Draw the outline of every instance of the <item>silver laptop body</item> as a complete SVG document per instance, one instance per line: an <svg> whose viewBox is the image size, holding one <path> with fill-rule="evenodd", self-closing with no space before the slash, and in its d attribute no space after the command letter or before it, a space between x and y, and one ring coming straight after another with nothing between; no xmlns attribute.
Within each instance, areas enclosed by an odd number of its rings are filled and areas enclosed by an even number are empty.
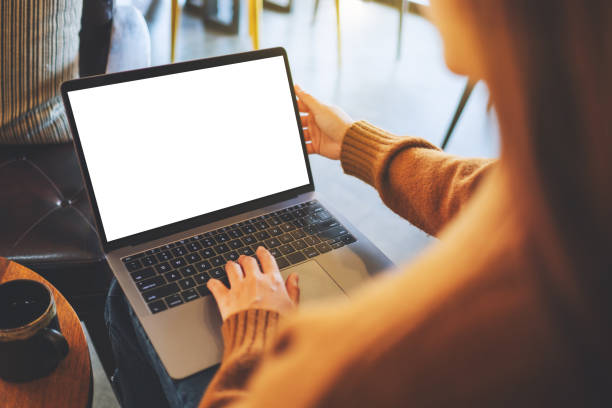
<svg viewBox="0 0 612 408"><path fill-rule="evenodd" d="M315 194L286 54L283 48L269 49L70 81L62 84L62 94L101 240L110 267L170 376L178 380L219 363L222 355L221 320L214 298L196 283L196 287L182 287L220 269L195 270L196 263L178 266L170 272L159 272L162 251L185 261L192 253L205 262L203 238L220 236L219 231L239 230L251 220L279 220L279 210L294 214L301 209L318 208L311 225L294 221L283 222L283 227L295 222L297 229L282 233L299 236L297 231L322 225L316 214L325 214L327 230L312 234L319 242L303 251L297 249L288 256L278 255L291 264L280 271L284 277L293 272L300 274L301 303L336 296L346 296L366 279L392 265L388 258L342 216ZM162 287L180 288L180 292L151 301L143 297L154 292L142 283L150 281ZM243 124L267 147L262 149L240 130ZM174 256L179 247L187 253L183 256ZM156 261L155 265L144 265L144 258ZM220 251L216 256L227 257L229 253ZM340 236L327 239L330 231ZM235 238L242 243L247 234L243 235ZM156 125L145 130L152 121ZM193 138L181 136L193 133Z"/></svg>

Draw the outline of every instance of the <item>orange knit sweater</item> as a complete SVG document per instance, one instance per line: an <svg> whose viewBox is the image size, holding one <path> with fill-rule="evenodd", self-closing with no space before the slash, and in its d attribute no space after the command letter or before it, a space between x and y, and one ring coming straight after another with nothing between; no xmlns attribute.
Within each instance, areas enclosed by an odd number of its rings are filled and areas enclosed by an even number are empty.
<svg viewBox="0 0 612 408"><path fill-rule="evenodd" d="M540 402L552 405L572 405L580 401L572 375L570 355L544 304L533 272L539 267L530 255L530 235L514 207L503 166L490 160L462 159L444 153L424 140L396 137L365 122L358 122L351 127L343 142L341 159L344 170L375 187L388 207L429 233L441 238L417 260L397 273L385 274L369 283L348 302L329 302L304 308L280 321L276 312L251 310L233 315L223 323L225 353L221 367L202 399L200 407L239 406L282 407L335 406L339 407L454 406L525 406Z"/></svg>

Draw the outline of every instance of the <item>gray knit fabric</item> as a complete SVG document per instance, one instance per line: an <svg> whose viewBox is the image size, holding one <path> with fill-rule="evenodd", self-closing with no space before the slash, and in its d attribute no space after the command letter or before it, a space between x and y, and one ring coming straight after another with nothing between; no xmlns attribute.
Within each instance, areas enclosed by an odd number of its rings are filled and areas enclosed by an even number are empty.
<svg viewBox="0 0 612 408"><path fill-rule="evenodd" d="M61 100L59 89L63 81L77 77L80 21L82 9L82 0L0 0L0 144L38 144L67 142L72 139Z"/></svg>

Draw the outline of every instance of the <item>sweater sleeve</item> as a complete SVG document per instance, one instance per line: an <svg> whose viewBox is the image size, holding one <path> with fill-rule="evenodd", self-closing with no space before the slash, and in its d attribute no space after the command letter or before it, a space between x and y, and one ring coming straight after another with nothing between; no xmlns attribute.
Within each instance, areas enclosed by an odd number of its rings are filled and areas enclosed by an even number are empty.
<svg viewBox="0 0 612 408"><path fill-rule="evenodd" d="M341 162L345 173L357 177L376 188L387 206L419 228L432 235L436 235L469 199L482 179L489 171L496 160L478 159L467 159L447 154L425 140L412 137L397 137L364 121L358 121L349 129L343 141L341 156Z"/></svg>
<svg viewBox="0 0 612 408"><path fill-rule="evenodd" d="M258 309L251 309L233 315L227 318L222 325L222 335L224 343L224 353L220 368L209 385L199 406L200 408L209 407L217 407L229 405L243 398L246 393L246 383L259 364L264 350L267 344L272 342L276 334L279 320L279 313L271 311Z"/></svg>

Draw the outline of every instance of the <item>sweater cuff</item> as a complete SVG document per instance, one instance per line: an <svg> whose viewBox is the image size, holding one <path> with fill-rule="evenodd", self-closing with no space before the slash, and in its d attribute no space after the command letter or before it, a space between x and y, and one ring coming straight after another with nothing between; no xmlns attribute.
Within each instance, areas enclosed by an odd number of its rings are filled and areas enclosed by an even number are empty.
<svg viewBox="0 0 612 408"><path fill-rule="evenodd" d="M272 341L278 329L279 318L280 316L278 312L260 309L249 309L229 316L224 322L221 329L224 342L224 360L227 355L242 351L248 352L252 349L263 349L267 342Z"/></svg>
<svg viewBox="0 0 612 408"><path fill-rule="evenodd" d="M377 188L384 173L390 161L399 150L412 147L418 147L438 150L437 147L422 139L410 137L399 137L374 126L365 121L358 121L351 126L344 137L341 149L341 164L345 173L356 177Z"/></svg>

